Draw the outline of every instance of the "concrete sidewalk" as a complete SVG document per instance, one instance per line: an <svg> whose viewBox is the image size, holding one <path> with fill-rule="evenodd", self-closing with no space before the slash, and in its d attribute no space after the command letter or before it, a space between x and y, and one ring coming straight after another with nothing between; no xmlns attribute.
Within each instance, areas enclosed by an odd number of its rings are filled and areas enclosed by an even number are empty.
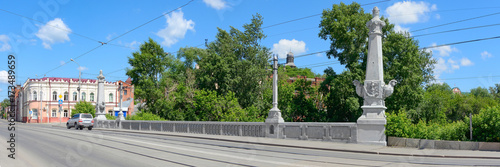
<svg viewBox="0 0 500 167"><path fill-rule="evenodd" d="M428 149L404 148L380 146L333 142L313 141L296 140L253 137L232 136L216 135L195 134L185 133L162 132L154 131L141 131L133 130L111 129L96 128L93 130L123 132L171 136L195 138L199 139L216 140L222 141L242 143L284 147L312 149L330 151L348 152L352 153L373 154L383 155L400 156L427 157L446 158L463 158L486 159L500 159L500 152L490 151L453 150ZM64 126L54 125L60 127L66 127L64 124Z"/></svg>

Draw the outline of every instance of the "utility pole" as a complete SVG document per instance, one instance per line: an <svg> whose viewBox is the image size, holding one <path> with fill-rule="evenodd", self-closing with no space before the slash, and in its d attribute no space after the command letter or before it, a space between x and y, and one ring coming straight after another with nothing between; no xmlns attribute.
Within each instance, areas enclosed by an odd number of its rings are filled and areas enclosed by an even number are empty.
<svg viewBox="0 0 500 167"><path fill-rule="evenodd" d="M123 83L120 82L119 85L119 92L120 96L118 97L120 97L119 104L119 110L118 117L117 119L121 121L121 120L125 120L124 115L122 111L122 99Z"/></svg>

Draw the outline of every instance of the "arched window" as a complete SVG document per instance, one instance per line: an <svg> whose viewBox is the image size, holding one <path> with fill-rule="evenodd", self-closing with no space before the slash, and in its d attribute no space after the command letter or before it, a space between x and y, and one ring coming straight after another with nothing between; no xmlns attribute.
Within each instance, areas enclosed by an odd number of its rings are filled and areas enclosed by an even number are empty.
<svg viewBox="0 0 500 167"><path fill-rule="evenodd" d="M86 99L86 93L84 91L81 96L82 96L81 99L81 100L85 101Z"/></svg>
<svg viewBox="0 0 500 167"><path fill-rule="evenodd" d="M77 92L74 92L73 95L73 101L77 101Z"/></svg>
<svg viewBox="0 0 500 167"><path fill-rule="evenodd" d="M94 93L90 93L90 101L92 101L93 103L94 99Z"/></svg>
<svg viewBox="0 0 500 167"><path fill-rule="evenodd" d="M32 100L36 101L37 99L37 92L35 91L33 91L33 99Z"/></svg>
<svg viewBox="0 0 500 167"><path fill-rule="evenodd" d="M113 102L113 94L111 92L109 95L109 102Z"/></svg>
<svg viewBox="0 0 500 167"><path fill-rule="evenodd" d="M67 101L68 99L69 93L66 91L64 94L64 101Z"/></svg>
<svg viewBox="0 0 500 167"><path fill-rule="evenodd" d="M58 100L57 99L57 93L58 92L54 91L52 96L54 101Z"/></svg>

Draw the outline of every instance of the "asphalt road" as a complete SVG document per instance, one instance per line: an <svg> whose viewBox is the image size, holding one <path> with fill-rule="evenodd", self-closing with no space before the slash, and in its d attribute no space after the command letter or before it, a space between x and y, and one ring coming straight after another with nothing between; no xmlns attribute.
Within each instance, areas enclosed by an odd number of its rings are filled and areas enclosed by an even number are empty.
<svg viewBox="0 0 500 167"><path fill-rule="evenodd" d="M19 166L63 167L68 166L180 166L302 166L432 166L436 165L451 166L473 165L492 166L500 166L500 159L447 158L395 156L368 154L295 148L212 140L166 135L158 135L96 130L79 130L35 124L16 124L15 139L16 159L12 159L6 156L10 153L6 148L10 147L6 141L10 139L6 121L2 119L0 131L0 167ZM251 137L241 137L242 141L254 141L259 139Z"/></svg>

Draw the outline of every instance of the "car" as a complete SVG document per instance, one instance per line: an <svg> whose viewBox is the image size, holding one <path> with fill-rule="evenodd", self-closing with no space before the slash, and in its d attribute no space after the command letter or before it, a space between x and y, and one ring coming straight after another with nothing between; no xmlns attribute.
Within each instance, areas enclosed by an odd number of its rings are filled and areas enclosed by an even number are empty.
<svg viewBox="0 0 500 167"><path fill-rule="evenodd" d="M67 129L70 129L71 127L75 127L76 130L81 129L79 130L83 130L83 128L88 128L88 130L92 130L94 123L93 117L91 114L85 113L77 113L79 114L74 114L67 122L66 127L67 125Z"/></svg>

